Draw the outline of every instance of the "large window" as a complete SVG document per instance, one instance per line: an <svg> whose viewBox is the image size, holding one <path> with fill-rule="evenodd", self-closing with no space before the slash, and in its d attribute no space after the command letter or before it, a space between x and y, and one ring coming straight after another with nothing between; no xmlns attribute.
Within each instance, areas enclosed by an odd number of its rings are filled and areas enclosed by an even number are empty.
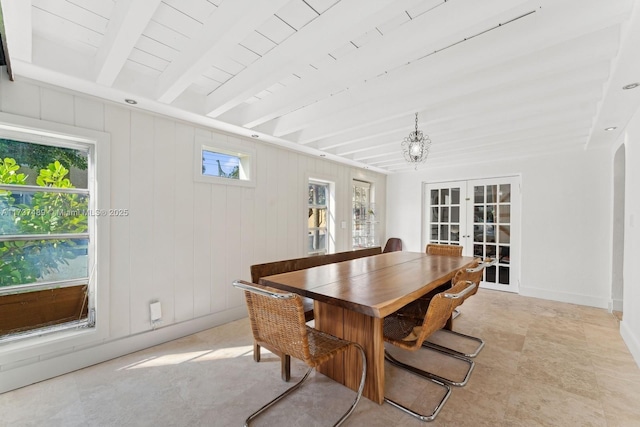
<svg viewBox="0 0 640 427"><path fill-rule="evenodd" d="M310 180L308 188L308 247L307 251L309 255L324 254L329 252L329 232L330 204L330 187L329 183Z"/></svg>
<svg viewBox="0 0 640 427"><path fill-rule="evenodd" d="M98 216L128 215L128 212L111 212L95 210L92 198L92 147L81 143L59 142L36 143L9 139L0 139L0 264L0 342L70 328L93 326L95 293L90 284L91 270L95 257L94 232L94 218Z"/></svg>

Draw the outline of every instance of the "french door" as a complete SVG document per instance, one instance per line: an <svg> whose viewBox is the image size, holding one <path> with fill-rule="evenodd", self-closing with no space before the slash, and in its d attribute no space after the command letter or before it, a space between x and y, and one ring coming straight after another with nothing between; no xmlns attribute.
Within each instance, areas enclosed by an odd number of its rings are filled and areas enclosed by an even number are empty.
<svg viewBox="0 0 640 427"><path fill-rule="evenodd" d="M497 178L424 184L423 247L428 243L450 244L463 246L463 255L485 258L497 258L497 265L485 269L482 287L513 292L518 292L519 279L520 217L520 177Z"/></svg>

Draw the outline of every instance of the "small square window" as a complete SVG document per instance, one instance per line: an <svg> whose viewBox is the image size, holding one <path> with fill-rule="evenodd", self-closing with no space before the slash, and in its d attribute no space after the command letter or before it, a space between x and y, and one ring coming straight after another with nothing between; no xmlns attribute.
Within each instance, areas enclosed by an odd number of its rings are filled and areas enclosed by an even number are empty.
<svg viewBox="0 0 640 427"><path fill-rule="evenodd" d="M206 140L197 138L195 150L195 181L219 184L250 186L255 186L255 150L249 147L242 140L236 139L237 143L232 145L231 143Z"/></svg>
<svg viewBox="0 0 640 427"><path fill-rule="evenodd" d="M241 156L233 155L203 149L202 154L202 174L206 176L210 176L233 179L240 179Z"/></svg>

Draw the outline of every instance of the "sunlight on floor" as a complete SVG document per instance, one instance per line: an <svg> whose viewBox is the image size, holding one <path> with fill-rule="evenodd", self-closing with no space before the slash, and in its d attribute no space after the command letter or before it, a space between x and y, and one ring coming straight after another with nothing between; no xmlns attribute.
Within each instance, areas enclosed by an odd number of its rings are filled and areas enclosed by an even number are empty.
<svg viewBox="0 0 640 427"><path fill-rule="evenodd" d="M179 364L189 362L199 362L234 358L239 357L243 357L251 355L253 350L253 346L240 346L238 347L231 347L214 350L201 351L169 354L145 359L118 369L118 371L145 368L149 368Z"/></svg>

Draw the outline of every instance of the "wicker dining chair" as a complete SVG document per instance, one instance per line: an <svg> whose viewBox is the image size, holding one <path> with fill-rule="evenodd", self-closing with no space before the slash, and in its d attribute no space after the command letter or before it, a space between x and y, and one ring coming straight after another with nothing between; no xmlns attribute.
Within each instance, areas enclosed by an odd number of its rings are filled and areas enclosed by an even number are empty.
<svg viewBox="0 0 640 427"><path fill-rule="evenodd" d="M427 245L425 250L427 255L439 255L458 256L462 256L463 246L457 245L437 244L431 243ZM460 311L456 308L455 308L452 314L452 319L453 319L460 315ZM446 285L442 287L442 289L446 288L457 282L451 281Z"/></svg>
<svg viewBox="0 0 640 427"><path fill-rule="evenodd" d="M266 344L282 353L299 359L305 362L309 368L301 380L252 414L246 419L245 426L262 413L279 401L299 388L308 377L312 369L351 348L355 348L359 351L362 362L362 371L360 384L355 400L334 426L339 426L351 415L360 399L364 388L366 373L366 357L363 349L359 344L341 339L306 325L303 305L301 297L297 294L285 292L269 287L240 280L235 280L232 285L244 291L252 330L255 341L260 344Z"/></svg>
<svg viewBox="0 0 640 427"><path fill-rule="evenodd" d="M488 258L483 261L477 258L471 266L458 270L452 279L452 283L457 283L461 281L468 281L474 283L476 287L462 298L457 301L455 309L470 297L476 294L483 277L483 272L485 268L495 265L497 260ZM469 358L475 358L483 348L485 344L481 338L464 334L453 330L453 326L450 320L446 328L443 328L440 333L452 334L467 339L474 341L478 343L477 347L472 352L462 352L428 340L424 341L423 346L449 353Z"/></svg>
<svg viewBox="0 0 640 427"><path fill-rule="evenodd" d="M429 255L441 255L458 256L462 256L463 247L459 245L432 244L427 244L426 249L426 253Z"/></svg>
<svg viewBox="0 0 640 427"><path fill-rule="evenodd" d="M459 282L448 290L434 295L428 303L426 312L423 308L424 300L416 300L404 308L384 318L383 335L385 341L404 350L415 351L421 348L424 341L432 334L444 327L458 301L474 290L476 286L473 282ZM469 367L462 381L457 382L404 363L398 360L385 350L385 359L394 365L426 379L445 389L446 393L430 414L421 414L397 402L385 397L385 401L411 415L423 421L432 421L438 414L451 394L450 384L460 386L466 384L475 365L474 362L463 357L446 353L450 356L467 363ZM411 315L412 312L423 316Z"/></svg>

